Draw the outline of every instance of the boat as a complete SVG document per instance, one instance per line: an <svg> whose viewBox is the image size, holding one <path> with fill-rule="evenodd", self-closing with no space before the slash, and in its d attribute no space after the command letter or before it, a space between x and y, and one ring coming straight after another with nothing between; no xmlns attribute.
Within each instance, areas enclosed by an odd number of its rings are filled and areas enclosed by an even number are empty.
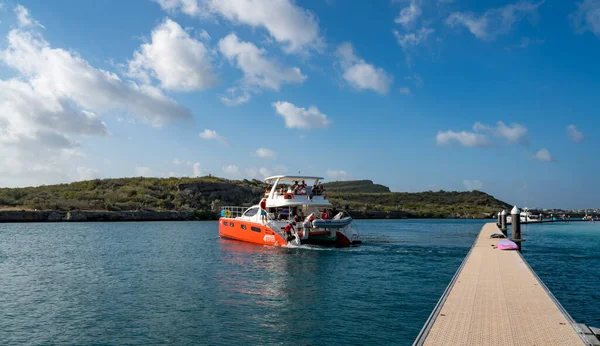
<svg viewBox="0 0 600 346"><path fill-rule="evenodd" d="M362 243L359 233L355 230L352 218L344 211L336 212L324 191L312 187L319 187L323 177L277 175L264 179L268 186L261 203L250 207L224 206L221 211L221 216L219 220L219 235L223 238L264 245L283 246L309 244L321 245L350 246ZM330 215L330 211L334 211L335 215Z"/></svg>
<svg viewBox="0 0 600 346"><path fill-rule="evenodd" d="M521 223L539 223L543 221L540 217L542 215L533 215L528 208L523 208L520 213L520 219ZM512 219L511 215L507 215L507 223L510 224L512 220Z"/></svg>

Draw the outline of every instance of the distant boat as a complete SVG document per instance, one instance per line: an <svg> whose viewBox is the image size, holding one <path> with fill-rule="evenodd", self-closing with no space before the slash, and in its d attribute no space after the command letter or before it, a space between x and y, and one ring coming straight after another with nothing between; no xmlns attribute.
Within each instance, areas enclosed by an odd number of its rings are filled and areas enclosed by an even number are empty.
<svg viewBox="0 0 600 346"><path fill-rule="evenodd" d="M533 215L528 208L523 208L520 214L520 219L521 223L537 223L542 222L539 215ZM507 223L511 223L512 219L511 215L507 216Z"/></svg>

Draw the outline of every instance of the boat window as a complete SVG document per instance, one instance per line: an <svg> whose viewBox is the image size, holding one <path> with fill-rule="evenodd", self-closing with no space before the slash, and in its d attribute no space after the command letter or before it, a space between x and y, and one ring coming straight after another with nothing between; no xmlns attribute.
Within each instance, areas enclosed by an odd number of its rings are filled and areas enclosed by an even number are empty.
<svg viewBox="0 0 600 346"><path fill-rule="evenodd" d="M255 232L261 232L260 228L258 227L251 227L251 230Z"/></svg>
<svg viewBox="0 0 600 346"><path fill-rule="evenodd" d="M229 225L232 227L234 227L234 223L232 222L231 221Z"/></svg>
<svg viewBox="0 0 600 346"><path fill-rule="evenodd" d="M250 217L256 215L258 211L258 208L251 208L249 209L245 212L243 216Z"/></svg>
<svg viewBox="0 0 600 346"><path fill-rule="evenodd" d="M247 228L247 226L243 224L242 223L241 228L244 230L248 229Z"/></svg>
<svg viewBox="0 0 600 346"><path fill-rule="evenodd" d="M224 220L223 225L227 226L228 223L225 221Z"/></svg>

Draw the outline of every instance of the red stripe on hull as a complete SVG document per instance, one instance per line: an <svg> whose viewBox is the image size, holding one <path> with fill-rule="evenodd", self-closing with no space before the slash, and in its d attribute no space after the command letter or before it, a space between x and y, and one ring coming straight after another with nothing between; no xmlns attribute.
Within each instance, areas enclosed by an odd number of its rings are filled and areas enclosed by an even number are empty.
<svg viewBox="0 0 600 346"><path fill-rule="evenodd" d="M352 241L346 237L343 233L339 232L336 232L337 237L336 242L336 243L344 246L348 246L352 245Z"/></svg>
<svg viewBox="0 0 600 346"><path fill-rule="evenodd" d="M219 218L219 235L226 238L263 245L284 245L288 243L278 234L266 226L257 223L227 218Z"/></svg>

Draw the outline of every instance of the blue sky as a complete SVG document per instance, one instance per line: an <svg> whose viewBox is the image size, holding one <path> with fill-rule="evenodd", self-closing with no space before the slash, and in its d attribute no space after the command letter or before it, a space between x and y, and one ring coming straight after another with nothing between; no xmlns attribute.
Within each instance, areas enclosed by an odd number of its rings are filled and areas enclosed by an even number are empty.
<svg viewBox="0 0 600 346"><path fill-rule="evenodd" d="M270 174L297 173L323 175L327 180L368 179L390 186L393 191L453 190L480 189L510 203L532 207L586 208L599 206L593 186L600 163L595 158L600 121L597 115L600 90L600 0L519 2L459 0L358 1L226 0L86 1L57 0L52 2L0 0L0 186L24 186L73 181L101 177L144 176L191 176L211 174L229 178L261 178Z"/></svg>

